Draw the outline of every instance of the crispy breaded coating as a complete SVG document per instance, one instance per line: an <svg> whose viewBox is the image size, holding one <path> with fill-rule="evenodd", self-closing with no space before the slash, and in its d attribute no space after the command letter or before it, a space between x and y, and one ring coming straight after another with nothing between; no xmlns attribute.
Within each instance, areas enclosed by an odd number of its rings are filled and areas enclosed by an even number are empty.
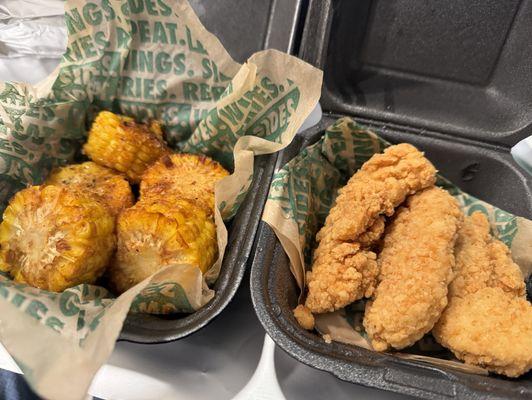
<svg viewBox="0 0 532 400"><path fill-rule="evenodd" d="M70 189L78 191L84 195L88 195L108 207L112 214L116 216L124 209L132 207L134 200L130 185L122 174L110 169L89 161L79 164L71 165L55 169L51 173L46 179L45 184L59 185L69 187Z"/></svg>
<svg viewBox="0 0 532 400"><path fill-rule="evenodd" d="M470 364L481 366L491 371L511 377L516 377L525 373L532 368L532 305L524 299L506 291L500 287L485 287L462 297L454 297L450 299L449 305L433 330L433 335L444 346L452 350L456 357Z"/></svg>
<svg viewBox="0 0 532 400"><path fill-rule="evenodd" d="M229 172L222 167L219 163L206 156L202 155L179 153L169 155L165 155L148 169L143 175L140 185L140 193L141 199L171 196L189 199L203 205L210 210L214 210L214 191L216 182L229 175Z"/></svg>
<svg viewBox="0 0 532 400"><path fill-rule="evenodd" d="M339 192L335 206L331 209L325 224L334 226L332 233L332 239L343 241L354 241L371 226L380 215L391 216L397 206L403 202L407 196L435 184L436 168L413 145L402 143L387 148L382 154L376 154L362 166Z"/></svg>
<svg viewBox="0 0 532 400"><path fill-rule="evenodd" d="M513 260L511 256L510 249L502 242L498 240L494 240L489 244L490 258L490 263L493 267L493 269L488 286L491 287L500 287L505 291L513 294L519 297L526 297L526 286L522 272L520 268Z"/></svg>
<svg viewBox="0 0 532 400"><path fill-rule="evenodd" d="M448 285L452 278L452 272L454 265L454 247L458 230L463 218L457 201L443 189L432 187L409 197L405 205L398 210L385 235L383 248L377 261L380 267L379 283L374 295L374 300L367 304L363 323L374 349L378 351L384 351L390 348L402 349L413 344L431 330L447 304Z"/></svg>
<svg viewBox="0 0 532 400"><path fill-rule="evenodd" d="M457 239L455 277L449 288L449 305L445 310L432 332L437 341L452 351L456 357L470 364L481 366L491 371L513 377L521 375L532 368L532 306L525 298L525 283L519 266L513 262L508 247L490 235L488 221L484 214L477 212L465 219Z"/></svg>
<svg viewBox="0 0 532 400"><path fill-rule="evenodd" d="M378 242L385 230L385 217L380 216L367 230L359 236L356 242L362 248L366 249L370 248ZM314 259L321 252L330 247L329 245L333 245L340 242L331 239L332 235L332 230L335 228L331 225L325 225L316 235L317 242L323 242L323 244L317 248L314 254Z"/></svg>
<svg viewBox="0 0 532 400"><path fill-rule="evenodd" d="M0 270L8 272L16 281L49 291L59 292L82 283L94 283L103 273L114 251L116 242L114 233L115 219L107 208L89 196L85 196L64 186L45 185L47 186L32 186L18 192L11 200L3 215L3 220L0 226Z"/></svg>
<svg viewBox="0 0 532 400"><path fill-rule="evenodd" d="M500 287L504 290L517 296L525 296L525 286L522 274L518 265L513 262L508 248L501 242L491 237L489 222L484 214L480 212L476 212L465 218L463 226L459 231L456 246L456 258L455 277L449 288L450 296L458 296L462 297L485 287Z"/></svg>
<svg viewBox="0 0 532 400"><path fill-rule="evenodd" d="M359 243L337 243L333 242L328 245L320 245L316 251L312 272L307 272L308 295L305 304L313 313L321 313L333 311L341 308L364 296L369 297L372 293L378 270L375 253L370 251L362 250Z"/></svg>
<svg viewBox="0 0 532 400"><path fill-rule="evenodd" d="M315 320L313 315L308 308L303 305L298 305L293 311L294 316L299 324L303 329L310 330L314 329L315 324Z"/></svg>
<svg viewBox="0 0 532 400"><path fill-rule="evenodd" d="M359 236L357 241L361 244L361 246L369 248L376 244L380 239L385 230L385 217L379 216L375 221L368 229L367 231L363 233Z"/></svg>
<svg viewBox="0 0 532 400"><path fill-rule="evenodd" d="M414 146L404 143L387 148L382 154L377 154L370 158L339 192L336 202L317 237L319 244L315 251L312 272L307 274L308 295L305 305L314 313L330 312L341 308L363 297L370 297L374 291L378 270L375 253L368 250L380 237L384 229L384 215L392 215L395 208L409 195L434 184L436 171L433 165Z"/></svg>

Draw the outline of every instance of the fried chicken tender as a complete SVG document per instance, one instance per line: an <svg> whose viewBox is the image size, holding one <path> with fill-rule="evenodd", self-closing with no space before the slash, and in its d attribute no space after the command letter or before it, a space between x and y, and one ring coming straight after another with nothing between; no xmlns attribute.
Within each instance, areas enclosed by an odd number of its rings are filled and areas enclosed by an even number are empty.
<svg viewBox="0 0 532 400"><path fill-rule="evenodd" d="M203 155L187 154L182 153L164 156L154 164L143 174L140 186L140 193L141 199L171 196L190 199L202 205L209 210L214 210L214 190L216 182L229 175L228 171L223 168L220 164L208 157Z"/></svg>
<svg viewBox="0 0 532 400"><path fill-rule="evenodd" d="M402 349L413 344L433 328L447 304L448 285L452 278L452 271L455 263L454 248L458 230L463 217L457 202L449 193L442 189L434 187L420 192L408 198L405 205L398 210L385 235L383 248L377 261L380 267L379 282L372 301L367 303L363 324L375 350L384 351L390 348Z"/></svg>
<svg viewBox="0 0 532 400"><path fill-rule="evenodd" d="M462 360L466 363L483 367L491 371L511 377L517 377L525 373L532 368L532 305L523 298L508 292L497 285L496 287L485 287L461 297L453 297L438 323L433 330L433 334L439 343L453 352L457 358Z"/></svg>
<svg viewBox="0 0 532 400"><path fill-rule="evenodd" d="M332 239L342 241L354 241L371 226L380 215L391 216L397 206L403 202L407 196L435 184L436 168L413 145L402 143L387 148L382 154L376 154L368 160L339 192L335 206L331 209L325 224L334 226L332 233Z"/></svg>
<svg viewBox="0 0 532 400"><path fill-rule="evenodd" d="M12 199L4 212L3 220L0 226L0 270L8 272L16 281L49 291L59 292L82 283L94 283L103 273L114 251L116 242L114 233L115 219L108 209L90 197L62 186L48 185L44 186L32 186L17 193Z"/></svg>
<svg viewBox="0 0 532 400"><path fill-rule="evenodd" d="M87 141L83 148L84 153L92 160L99 164L116 170L125 174L132 183L138 183L141 176L148 167L164 155L171 153L163 139L161 125L154 120L149 124L136 123L132 118L107 111L101 111L95 119L90 130Z"/></svg>
<svg viewBox="0 0 532 400"><path fill-rule="evenodd" d="M187 199L178 198L171 201L159 199L157 201L141 200L132 207L122 212L118 219L117 228L118 244L114 262L108 267L108 275L111 286L118 293L122 293L164 267L171 264L188 264L196 266L203 272L207 271L215 261L218 251L216 236L216 227L213 219L204 208Z"/></svg>
<svg viewBox="0 0 532 400"><path fill-rule="evenodd" d="M414 146L404 143L387 148L382 154L377 154L370 158L339 192L335 205L331 210L323 228L317 235L318 247L314 255L312 270L307 276L308 294L305 305L314 313L322 313L337 310L363 297L370 297L374 291L378 270L375 253L368 250L380 237L384 229L384 215L391 216L396 208L407 196L434 184L436 171L433 165Z"/></svg>
<svg viewBox="0 0 532 400"><path fill-rule="evenodd" d="M463 226L459 231L456 246L456 275L449 288L449 295L462 297L468 294L473 293L485 287L500 287L505 291L521 297L525 295L525 283L519 266L513 262L508 248L501 242L491 237L489 222L484 214L480 212L475 212L470 217L466 217Z"/></svg>
<svg viewBox="0 0 532 400"><path fill-rule="evenodd" d="M532 306L525 298L525 283L519 266L513 262L508 248L501 242L491 237L487 218L479 211L466 218L457 238L455 277L449 288L449 304L432 332L437 341L454 353L456 357L469 364L481 366L491 371L511 377L519 376L532 368Z"/></svg>
<svg viewBox="0 0 532 400"><path fill-rule="evenodd" d="M124 176L108 168L99 165L93 162L85 162L80 164L66 166L53 170L46 180L44 184L66 186L85 195L89 195L107 207L115 217L123 210L132 206L134 201L133 193L129 184Z"/></svg>

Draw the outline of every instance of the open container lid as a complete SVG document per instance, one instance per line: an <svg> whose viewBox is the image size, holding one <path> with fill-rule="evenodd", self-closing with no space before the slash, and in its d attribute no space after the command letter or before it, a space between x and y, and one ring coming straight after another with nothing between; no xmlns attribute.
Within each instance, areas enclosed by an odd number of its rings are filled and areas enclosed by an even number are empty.
<svg viewBox="0 0 532 400"><path fill-rule="evenodd" d="M232 57L238 62L243 63L255 52L265 49L276 49L290 54L294 50L298 32L299 20L303 0L282 1L264 0L253 1L253 6L243 6L242 1L234 0L215 1L211 0L189 0L190 4L205 27L219 39Z"/></svg>
<svg viewBox="0 0 532 400"><path fill-rule="evenodd" d="M381 121L441 132L462 138L505 146L511 146L532 133L532 1L523 0L455 0L448 2L433 0L361 0L311 1L300 55L303 59L325 70L322 103L324 110L355 115Z"/></svg>

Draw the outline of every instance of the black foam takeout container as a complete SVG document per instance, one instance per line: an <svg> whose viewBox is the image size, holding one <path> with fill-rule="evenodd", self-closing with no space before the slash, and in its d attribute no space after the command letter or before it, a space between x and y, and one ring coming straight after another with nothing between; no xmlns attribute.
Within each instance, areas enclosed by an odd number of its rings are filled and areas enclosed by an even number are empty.
<svg viewBox="0 0 532 400"><path fill-rule="evenodd" d="M391 142L409 142L423 150L444 176L467 192L514 214L532 218L532 178L516 165L509 152L511 146L532 132L532 1L400 0L375 1L357 0L310 0L299 54L302 58L324 70L324 83L321 102L324 110L329 113L318 126L305 132L278 156L277 169L322 136L325 128L341 116L351 116ZM257 314L268 333L281 348L300 361L350 382L429 399L467 398L472 399L532 398L532 372L513 380L494 375L483 376L459 372L335 342L327 345L319 335L300 329L291 312L297 304L299 290L289 268L289 260L272 230L261 221L251 273L252 297ZM528 281L529 300L532 281Z"/></svg>
<svg viewBox="0 0 532 400"><path fill-rule="evenodd" d="M198 330L207 324L221 312L231 300L239 287L245 271L272 176L277 154L255 157L253 182L244 202L236 215L228 225L228 242L220 274L213 288L216 292L215 297L204 307L192 314L186 315L175 314L166 316L159 316L144 314L128 314L119 340L141 343L159 343L180 339ZM228 0L221 2L214 0L190 0L191 5L206 28L217 36L235 60L243 62L254 52L267 48L274 48L287 52L292 52L296 36L296 28L301 9L301 1L279 2L271 0L257 0L252 7L242 7L240 0Z"/></svg>

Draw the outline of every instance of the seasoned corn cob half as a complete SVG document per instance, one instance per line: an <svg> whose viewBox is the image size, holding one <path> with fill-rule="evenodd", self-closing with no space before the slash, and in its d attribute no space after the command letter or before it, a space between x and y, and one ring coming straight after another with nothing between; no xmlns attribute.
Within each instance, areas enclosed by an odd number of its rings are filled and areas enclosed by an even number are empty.
<svg viewBox="0 0 532 400"><path fill-rule="evenodd" d="M215 183L229 174L220 164L208 157L203 155L187 154L176 154L178 153L164 156L150 167L146 171L142 177L140 188L140 193L141 199L156 198L177 198L186 198L204 206L212 212L214 208L214 191Z"/></svg>
<svg viewBox="0 0 532 400"><path fill-rule="evenodd" d="M45 183L60 186L66 186L71 189L93 197L93 198L109 208L112 214L116 216L124 209L132 206L134 202L133 194L130 186L124 176L108 168L99 165L93 162L85 162L81 164L71 165L56 169L49 175Z"/></svg>
<svg viewBox="0 0 532 400"><path fill-rule="evenodd" d="M138 183L146 168L162 156L170 152L163 139L161 127L158 122L153 121L149 125L137 123L131 118L115 114L108 111L102 111L97 116L90 130L87 141L83 148L84 152L90 159L99 164L124 173L131 182Z"/></svg>
<svg viewBox="0 0 532 400"><path fill-rule="evenodd" d="M102 275L115 247L114 225L115 219L108 209L92 198L80 195L80 193L61 186L49 185L45 186L32 186L17 193L12 199L4 212L3 221L0 225L0 270L10 273L15 281L26 283L32 286L50 291L59 292L82 283L94 283L98 277Z"/></svg>
<svg viewBox="0 0 532 400"><path fill-rule="evenodd" d="M213 220L205 209L186 199L175 199L171 202L162 200L152 201L141 200L131 208L124 211L118 219L117 228L118 245L114 261L108 269L109 281L115 292L122 293L165 266L177 263L196 265L202 272L206 272L211 266L217 256L216 228Z"/></svg>

